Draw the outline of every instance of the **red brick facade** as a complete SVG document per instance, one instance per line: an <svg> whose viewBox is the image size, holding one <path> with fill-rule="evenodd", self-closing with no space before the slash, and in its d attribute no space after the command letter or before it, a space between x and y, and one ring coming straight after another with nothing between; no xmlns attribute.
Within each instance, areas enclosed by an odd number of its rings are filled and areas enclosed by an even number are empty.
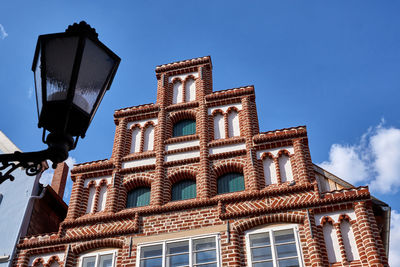
<svg viewBox="0 0 400 267"><path fill-rule="evenodd" d="M386 266L388 261L372 208L371 197L367 187L349 188L324 192L319 187L308 146L307 132L304 126L266 132L259 131L254 89L250 86L215 92L212 88L212 68L210 56L158 66L156 70L157 84L157 103L116 110L114 115L116 128L112 158L77 165L72 171L73 187L67 216L57 232L42 236L33 236L21 240L14 266L50 266L54 262L58 262L59 266L77 266L79 257L84 254L99 249L116 250L115 266L137 266L137 249L142 243L209 234L218 234L219 266L249 266L249 251L246 247L246 234L253 229L277 225L297 225L300 263L304 266ZM231 172L243 173L245 190L232 193L218 194L218 177ZM196 198L171 202L171 187L182 179L188 179L196 182ZM151 188L150 205L126 209L127 195L130 190L143 186ZM350 262L340 224L344 221L350 223L356 244L358 257ZM323 225L332 225L337 237L339 261L333 262L329 255ZM183 119L196 120L196 134L177 137L172 135L174 124ZM186 102L186 85L189 79L195 80L195 100ZM144 146L151 147L143 134L150 125L154 127L153 149L145 151ZM138 152L131 153L133 131L141 133ZM182 84L181 96L174 96L174 85L177 81ZM271 162L270 167L272 183L266 180L266 161ZM218 114L223 117L223 127L216 129L215 119ZM217 130L223 134L222 138L215 140ZM180 97L179 103L172 103Z"/></svg>

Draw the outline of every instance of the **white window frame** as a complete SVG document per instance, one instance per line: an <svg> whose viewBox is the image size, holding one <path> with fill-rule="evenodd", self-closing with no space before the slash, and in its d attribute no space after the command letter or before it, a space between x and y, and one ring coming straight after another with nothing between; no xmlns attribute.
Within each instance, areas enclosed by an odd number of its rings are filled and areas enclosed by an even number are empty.
<svg viewBox="0 0 400 267"><path fill-rule="evenodd" d="M220 241L220 233L213 233L215 234L210 234L193 236L185 238L180 238L164 240L156 242L152 242L140 243L137 245L137 249L136 266L141 267L140 263L141 259L141 251L142 247L152 246L157 245L162 245L162 267L166 267L167 253L166 255L167 248L167 244L172 243L184 241L188 241L189 245L189 252L188 250L189 258L189 266L193 267L193 241L199 239L209 238L211 237L215 238L216 246L216 255L217 267L222 267Z"/></svg>
<svg viewBox="0 0 400 267"><path fill-rule="evenodd" d="M112 262L112 267L115 267L115 265L117 254L117 249L113 249L113 250L104 250L99 251L99 250L88 253L83 254L80 256L79 257L78 262L78 266L81 267L83 266L83 259L89 257L96 256L95 267L98 267L100 256L112 254L113 255Z"/></svg>
<svg viewBox="0 0 400 267"><path fill-rule="evenodd" d="M272 261L274 267L278 267L277 256L275 245L275 241L272 233L273 231L286 230L293 229L294 231L295 242L298 255L299 263L299 267L304 267L303 255L300 243L298 225L296 224L287 224L283 225L271 225L257 229L253 230L246 231L245 234L246 246L247 266L250 267L252 266L252 258L250 244L250 234L266 233L268 232L269 234L271 246Z"/></svg>

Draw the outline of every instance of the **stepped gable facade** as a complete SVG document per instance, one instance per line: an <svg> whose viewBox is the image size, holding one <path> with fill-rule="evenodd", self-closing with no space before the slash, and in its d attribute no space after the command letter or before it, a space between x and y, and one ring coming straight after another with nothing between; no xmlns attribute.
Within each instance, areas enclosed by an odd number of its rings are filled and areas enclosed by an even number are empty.
<svg viewBox="0 0 400 267"><path fill-rule="evenodd" d="M385 219L385 204L374 199L366 187L354 187L312 163L308 146L307 131L305 126L265 132L259 130L254 87L249 86L213 92L212 67L210 56L156 66L157 88L157 103L115 110L114 118L116 129L112 157L108 159L76 165L72 171L73 187L67 216L56 233L24 238L19 244L14 266L69 266L92 267L127 266L149 267L186 266L210 267L235 266L387 266L387 225Z"/></svg>

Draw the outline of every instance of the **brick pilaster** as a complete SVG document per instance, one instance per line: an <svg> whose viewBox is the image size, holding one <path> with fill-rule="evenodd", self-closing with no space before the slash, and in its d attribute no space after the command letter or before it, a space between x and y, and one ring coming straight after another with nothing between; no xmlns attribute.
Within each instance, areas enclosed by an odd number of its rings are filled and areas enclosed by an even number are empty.
<svg viewBox="0 0 400 267"><path fill-rule="evenodd" d="M372 228L368 218L369 216L367 209L366 202L356 202L355 205L355 212L357 217L357 221L359 226L360 235L364 245L366 253L368 265L371 266L383 266L383 264L376 246Z"/></svg>
<svg viewBox="0 0 400 267"><path fill-rule="evenodd" d="M67 212L66 220L75 219L79 216L81 208L83 194L84 188L84 180L82 176L78 176L75 181L73 185L72 191L69 204L68 213Z"/></svg>
<svg viewBox="0 0 400 267"><path fill-rule="evenodd" d="M308 247L307 248L310 260L311 260L311 266L320 267L324 266L323 261L321 249L321 247L319 244L318 232L318 228L315 223L315 221L314 214L312 210L309 210L309 215L311 216L306 216L306 218L304 221L304 229L305 235L307 242Z"/></svg>
<svg viewBox="0 0 400 267"><path fill-rule="evenodd" d="M196 125L198 124L197 128L199 136L200 150L200 169L202 170L198 175L197 188L199 189L197 195L201 198L207 198L211 197L210 176L211 172L210 170L209 151L208 147L209 137L209 131L208 108L205 102L205 93L207 84L208 76L204 74L199 73L199 77L196 83L196 98L199 102L199 108ZM203 66L200 70L205 68Z"/></svg>
<svg viewBox="0 0 400 267"><path fill-rule="evenodd" d="M155 179L152 183L151 191L152 191L150 203L153 205L162 205L169 196L164 196L163 188L164 186L166 177L164 163L164 157L165 153L164 140L166 139L166 135L167 121L166 122L167 113L165 109L168 100L167 97L168 95L166 91L169 89L168 82L168 78L166 75L162 75L158 80L157 93L158 91L157 102L160 107L158 115L158 123L155 130L155 134L154 147L156 152L156 156Z"/></svg>
<svg viewBox="0 0 400 267"><path fill-rule="evenodd" d="M293 144L296 161L298 178L300 183L309 183L309 169L307 165L306 154L305 150L306 150L303 143L303 139L302 138L298 138L293 141Z"/></svg>
<svg viewBox="0 0 400 267"><path fill-rule="evenodd" d="M251 190L255 190L259 189L257 178L257 174L255 165L257 160L255 150L253 147L253 134L254 136L252 124L253 124L251 113L251 102L250 97L243 97L242 100L242 109L241 113L242 125L241 130L244 130L244 132L241 132L241 136L244 136L246 141L246 164L244 168L244 173L246 181L246 187Z"/></svg>

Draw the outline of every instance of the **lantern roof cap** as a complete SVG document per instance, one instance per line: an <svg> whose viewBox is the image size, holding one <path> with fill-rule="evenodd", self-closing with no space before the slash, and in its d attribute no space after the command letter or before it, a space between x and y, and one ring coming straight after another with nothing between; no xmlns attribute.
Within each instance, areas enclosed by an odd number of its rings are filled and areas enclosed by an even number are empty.
<svg viewBox="0 0 400 267"><path fill-rule="evenodd" d="M94 28L93 28L88 24L84 21L82 21L78 24L79 23L75 23L71 25L69 25L65 32L67 33L84 34L85 34L93 38L98 39L98 34Z"/></svg>

